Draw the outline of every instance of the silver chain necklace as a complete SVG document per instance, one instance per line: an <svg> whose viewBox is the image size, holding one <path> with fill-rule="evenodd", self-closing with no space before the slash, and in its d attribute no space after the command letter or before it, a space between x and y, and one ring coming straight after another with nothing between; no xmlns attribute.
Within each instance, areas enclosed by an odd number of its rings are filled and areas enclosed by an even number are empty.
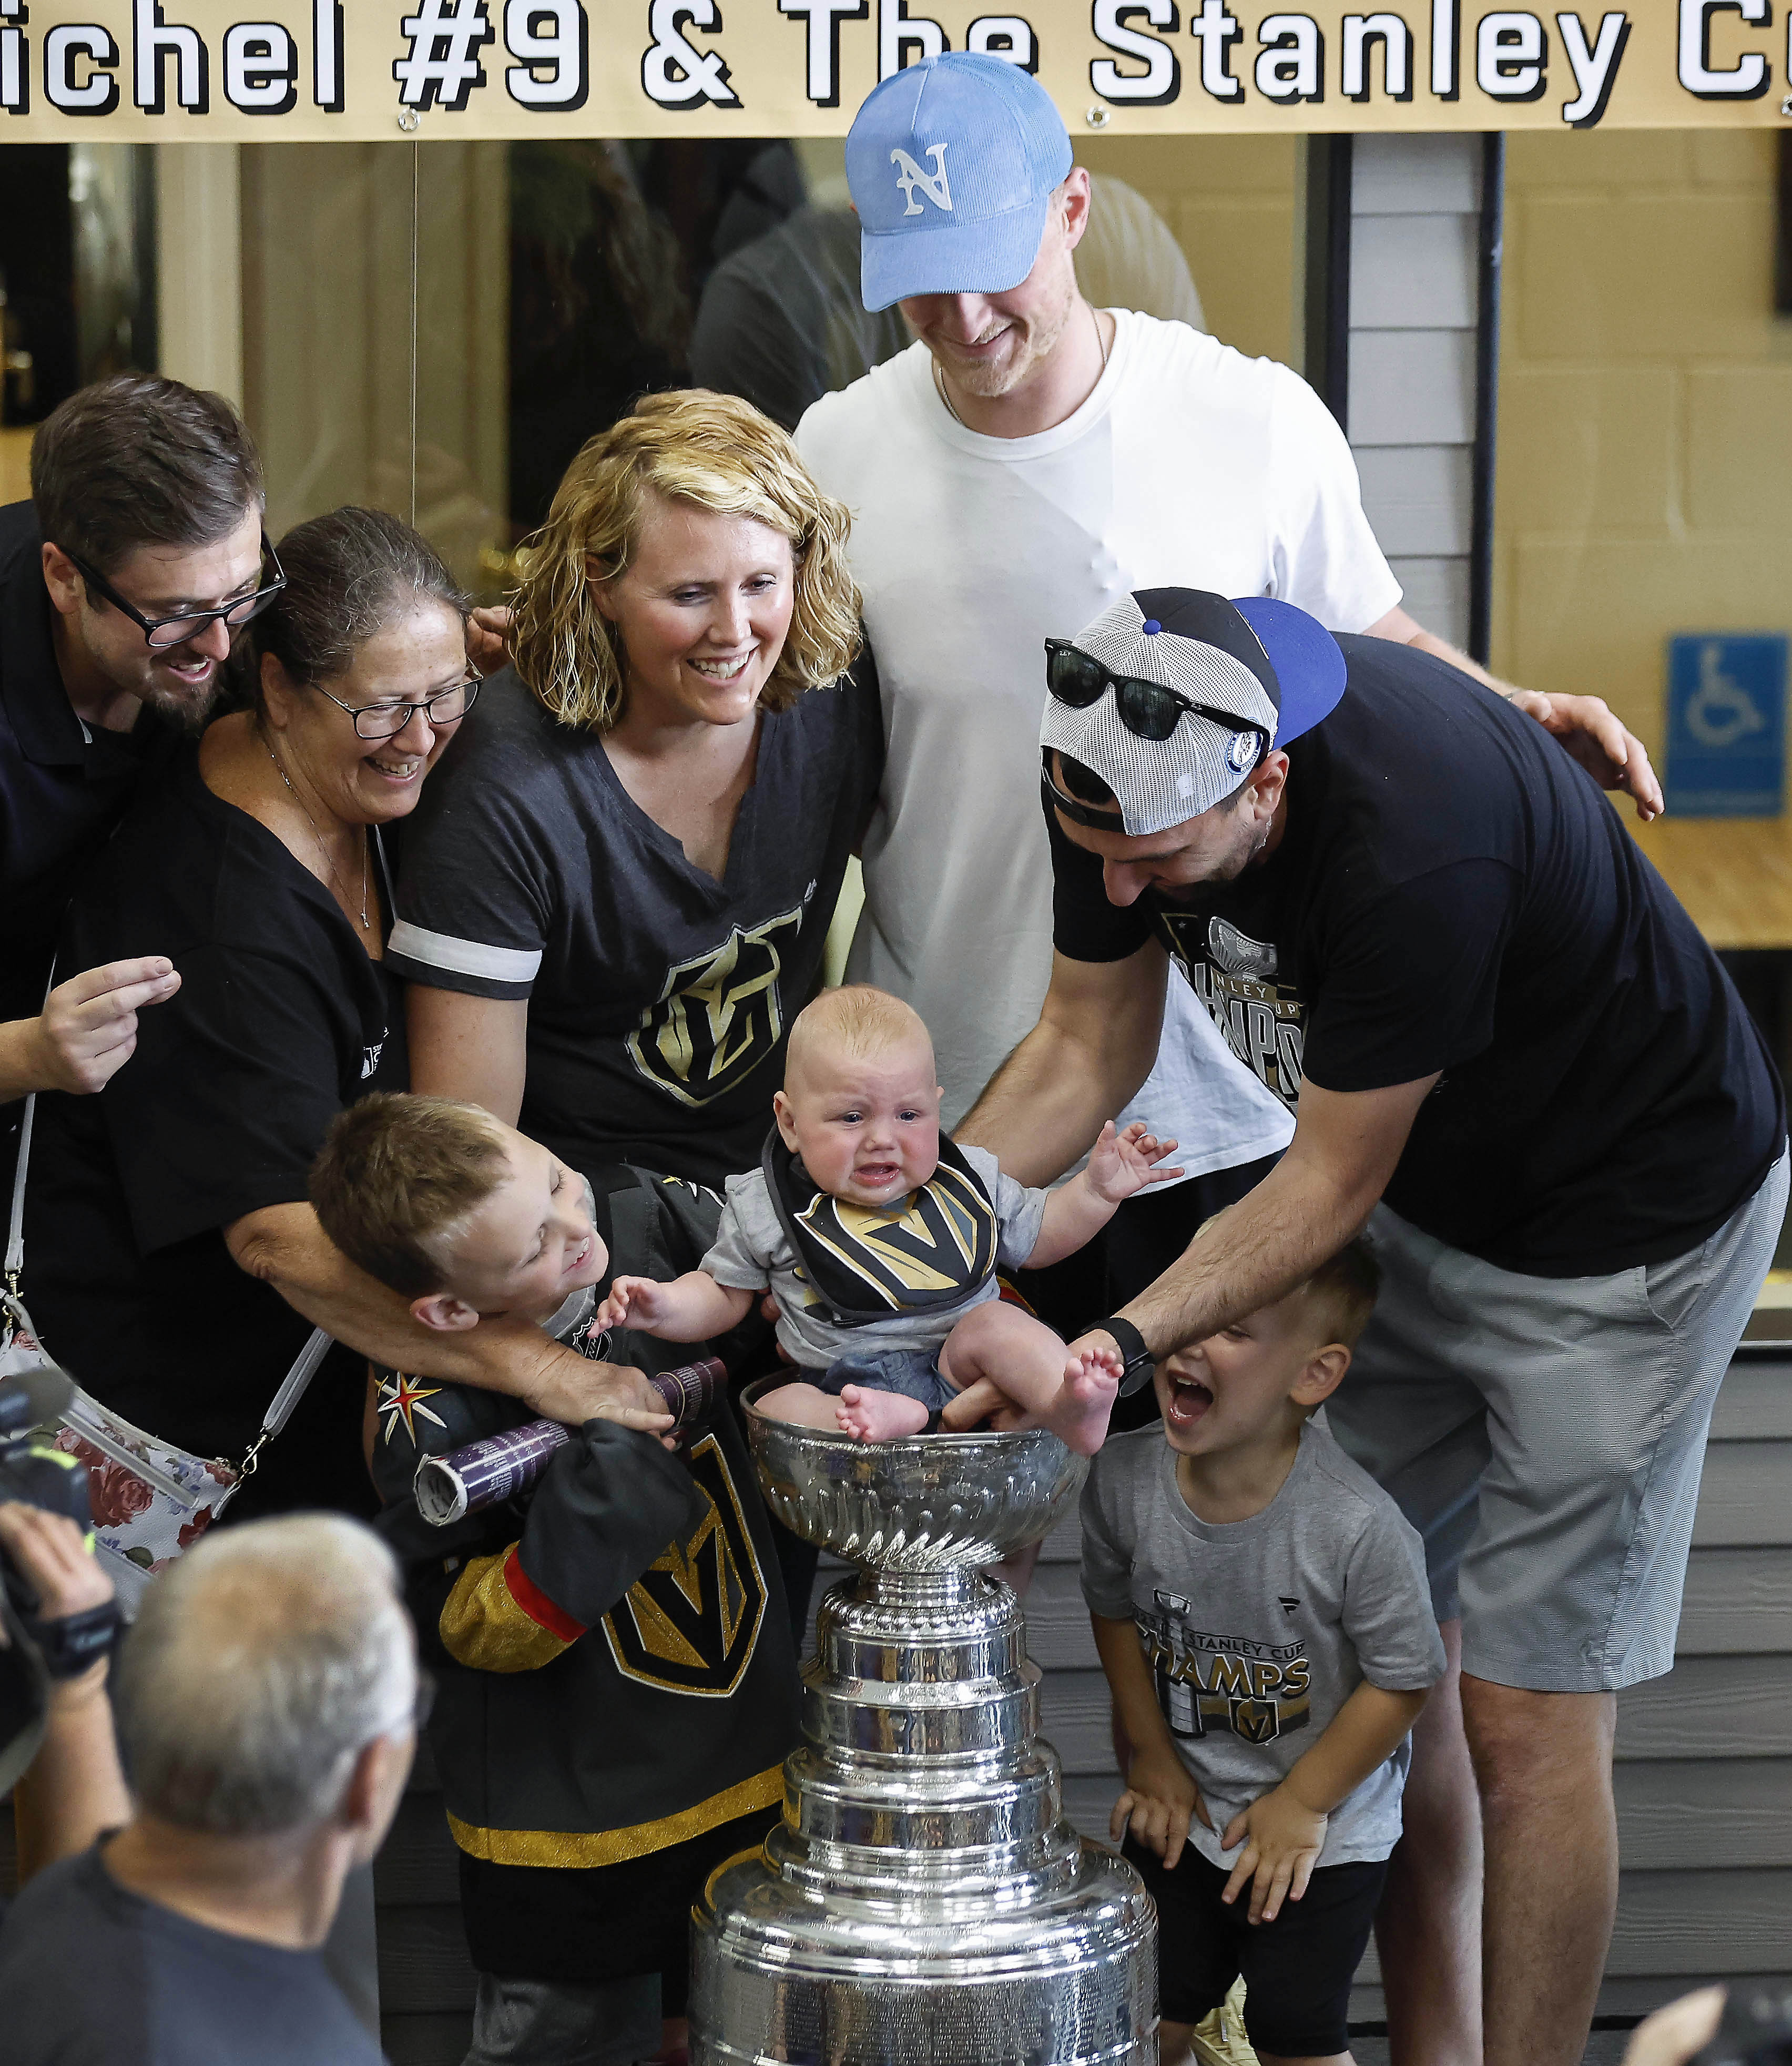
<svg viewBox="0 0 1792 2066"><path fill-rule="evenodd" d="M955 421L969 431L971 427L964 420L952 403L937 359L933 359L932 365L934 383L939 398ZM1105 375L1109 362L1110 347L1103 339L1099 318L1092 303L1085 303L1089 308L1101 359L1101 375Z"/></svg>
<svg viewBox="0 0 1792 2066"><path fill-rule="evenodd" d="M262 739L278 774L307 821L336 892L346 906L351 900L311 812L290 781L265 734ZM362 826L362 877L359 922L363 930L370 930L368 846L367 828Z"/></svg>

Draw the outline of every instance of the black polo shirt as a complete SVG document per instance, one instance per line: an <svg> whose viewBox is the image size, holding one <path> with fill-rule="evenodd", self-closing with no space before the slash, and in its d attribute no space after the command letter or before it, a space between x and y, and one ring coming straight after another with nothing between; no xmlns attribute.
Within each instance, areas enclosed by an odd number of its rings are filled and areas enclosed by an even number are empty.
<svg viewBox="0 0 1792 2066"><path fill-rule="evenodd" d="M41 1009L59 928L75 874L107 841L145 771L164 765L176 741L173 731L146 711L132 732L86 727L71 707L58 668L51 635L53 613L41 569L42 537L33 503L24 501L0 508L0 906L6 913L6 951L0 958L0 1023L33 1016ZM20 1106L0 1104L0 1173L9 1187Z"/></svg>

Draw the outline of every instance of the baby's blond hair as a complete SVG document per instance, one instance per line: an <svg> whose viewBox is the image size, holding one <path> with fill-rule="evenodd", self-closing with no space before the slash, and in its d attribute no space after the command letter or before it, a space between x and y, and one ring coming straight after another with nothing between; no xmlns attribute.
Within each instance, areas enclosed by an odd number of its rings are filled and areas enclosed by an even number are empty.
<svg viewBox="0 0 1792 2066"><path fill-rule="evenodd" d="M906 1042L924 1044L931 1059L932 1044L926 1025L912 1007L889 993L870 985L854 984L823 991L797 1017L792 1025L787 1055L786 1086L801 1073L817 1050L824 1048L855 1058L882 1053Z"/></svg>

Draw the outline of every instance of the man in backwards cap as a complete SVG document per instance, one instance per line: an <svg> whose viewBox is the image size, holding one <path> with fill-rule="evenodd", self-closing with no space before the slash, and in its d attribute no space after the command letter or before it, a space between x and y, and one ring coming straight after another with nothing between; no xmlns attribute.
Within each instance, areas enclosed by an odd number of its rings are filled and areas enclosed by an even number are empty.
<svg viewBox="0 0 1792 2066"><path fill-rule="evenodd" d="M1395 2039L1473 2016L1475 1811L1462 1733L1481 1793L1489 2066L1579 2060L1609 1939L1618 1863L1609 1772L1616 1691L1669 1671L1705 1435L1715 1395L1770 1260L1787 1201L1785 1101L1762 1043L1721 966L1583 771L1512 707L1410 643L1329 634L1286 602L1167 588L1121 596L1070 642L1048 642L1042 777L1054 875L1054 973L1040 1018L962 1129L1024 1183L1045 1182L1075 1161L1150 1068L1173 961L1269 1088L1297 1112L1292 1144L1274 1171L1088 1340L1113 1339L1135 1371L1283 1295L1367 1224L1384 1273L1382 1300L1327 1412L1332 1432L1391 1491L1425 1537L1437 1613L1460 1658L1460 1704L1438 1695L1417 1733L1407 1837L1380 1923ZM1419 2046L1413 2056L1474 2056L1472 2024L1462 2044ZM1225 1414L1222 1371L1198 1410Z"/></svg>
<svg viewBox="0 0 1792 2066"><path fill-rule="evenodd" d="M820 482L853 509L851 556L884 688L889 751L880 807L864 853L867 899L849 971L913 1003L935 1037L949 1122L957 1120L1035 1017L1050 973L1047 858L1035 801L1039 647L1132 589L1194 576L1222 593L1282 597L1336 629L1421 642L1468 666L1400 609L1400 591L1362 512L1354 464L1340 430L1307 385L1284 367L1247 359L1183 324L1093 307L1080 295L1072 257L1089 222L1089 184L1050 97L1028 72L996 57L952 52L901 71L868 96L847 140L846 168L862 226L862 299L871 311L900 306L918 343L806 413L797 442ZM1109 1251L1170 1258L1201 1219L1255 1178L1288 1138L1287 1116L1183 993L1173 995L1162 1063L1134 1114L1170 1136L1197 1181L1122 1209ZM1593 727L1583 743L1595 760L1631 755L1624 777L1647 807L1660 803L1646 758L1600 703L1559 698L1551 723Z"/></svg>

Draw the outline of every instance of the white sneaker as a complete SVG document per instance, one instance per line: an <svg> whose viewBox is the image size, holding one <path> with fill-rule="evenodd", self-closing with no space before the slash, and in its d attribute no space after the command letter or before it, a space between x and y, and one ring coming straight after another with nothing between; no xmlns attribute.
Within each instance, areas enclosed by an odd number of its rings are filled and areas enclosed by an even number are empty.
<svg viewBox="0 0 1792 2066"><path fill-rule="evenodd" d="M1246 1991L1242 1975L1235 1979L1222 2003L1193 2028L1191 2055L1204 2066L1259 2066L1258 2057L1246 2036L1243 2015Z"/></svg>

